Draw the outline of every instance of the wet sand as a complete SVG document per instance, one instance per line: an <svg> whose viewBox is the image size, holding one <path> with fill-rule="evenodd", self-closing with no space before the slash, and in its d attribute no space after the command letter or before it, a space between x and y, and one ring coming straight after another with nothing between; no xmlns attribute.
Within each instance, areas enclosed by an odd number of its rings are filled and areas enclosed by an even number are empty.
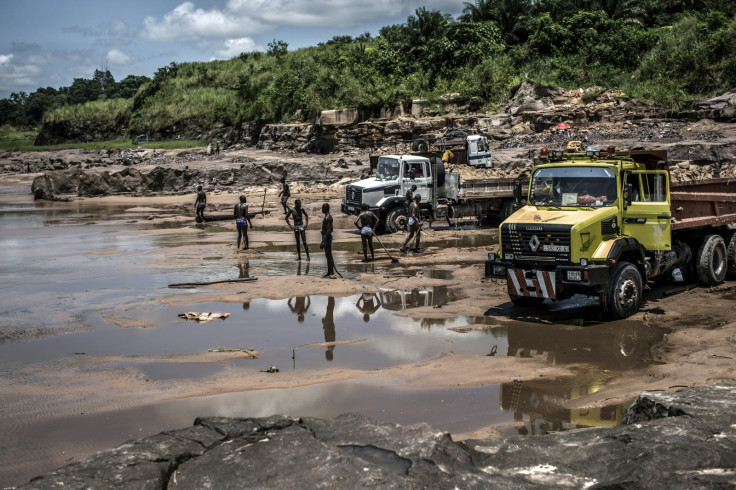
<svg viewBox="0 0 736 490"><path fill-rule="evenodd" d="M124 345L116 346L118 353L69 352L65 355L3 364L0 385L4 440L1 453L9 455L0 471L0 483L11 485L126 440L189 424L196 415L219 414L239 416L289 412L295 415L333 416L343 411L361 411L377 419L405 423L427 421L457 438L491 436L535 428L535 415L562 429L576 426L573 413L623 405L642 391L667 391L736 379L736 323L732 320L736 297L736 281L709 289L671 284L654 285L640 313L623 322L608 322L600 316L597 300L581 297L535 310L515 309L507 300L505 283L484 278L483 260L495 248L495 229L429 230L423 235L424 254L405 255L398 252L404 233L379 237L397 263L393 263L377 242L375 263L361 263L360 240L350 218L339 214L339 198L333 193L301 194L311 221L307 232L312 261L295 262L293 238L271 193L264 207L272 213L254 218L249 251L235 251L235 223L226 221L197 226L179 208L194 202L194 196L110 197L67 203L38 203L62 213L64 226L97 228L114 238L82 253L94 265L127 257L135 267L185 270L170 282L231 278L234 271L257 280L213 285L190 290L167 289L165 284L150 284L150 298L121 301L116 287L101 279L90 291L55 290L44 296L59 301L62 318L41 320L36 329L31 305L29 321L22 321L23 311L7 310L13 328L4 329L3 352L19 352L37 342L67 341L74 332L109 331L112 339L123 329L149 336L166 327L174 332L168 352L127 352ZM304 323L322 329L331 318L330 297L338 312L362 294L380 293L385 305L374 317L412 340L395 348L409 350L430 335L436 337L431 356L411 360L413 352L394 354L399 361L361 367L359 354L353 360L345 352L368 353L377 344L367 329L354 338L338 324L337 338L302 342L296 338L278 348L293 351L294 365L306 358L308 369L292 369L282 364L278 373L263 372L269 360L255 357L271 348L266 338L263 345L220 345L222 351L186 352L176 346L176 337L230 324L231 319L204 324L159 319L150 311L189 311L190 305L232 305L244 316L298 297L311 296L315 302ZM336 223L335 260L342 277L322 279L326 266L318 244L322 202L331 203ZM554 412L514 405L507 396L522 396L529 389L530 403L537 399L567 413L558 421ZM228 210L237 199L238 193L208 194L208 203ZM142 287L122 272L109 281L131 288ZM142 238L140 244L115 231L119 228L134 229ZM110 209L114 212L87 212L87 208ZM321 359L334 353L333 366Z"/></svg>

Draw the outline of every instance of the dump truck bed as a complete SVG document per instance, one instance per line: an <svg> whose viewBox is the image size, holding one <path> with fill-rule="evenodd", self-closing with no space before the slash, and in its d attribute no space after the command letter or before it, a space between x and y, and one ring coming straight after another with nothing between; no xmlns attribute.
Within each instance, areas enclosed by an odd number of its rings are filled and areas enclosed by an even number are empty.
<svg viewBox="0 0 736 490"><path fill-rule="evenodd" d="M516 179L494 179L486 181L469 181L461 180L459 185L458 194L459 199L472 200L490 198L500 198L513 197L513 190Z"/></svg>
<svg viewBox="0 0 736 490"><path fill-rule="evenodd" d="M673 219L671 229L676 230L710 226L719 226L731 224L736 224L736 181L728 179L714 179L705 181L680 184L671 184L670 191L672 215Z"/></svg>

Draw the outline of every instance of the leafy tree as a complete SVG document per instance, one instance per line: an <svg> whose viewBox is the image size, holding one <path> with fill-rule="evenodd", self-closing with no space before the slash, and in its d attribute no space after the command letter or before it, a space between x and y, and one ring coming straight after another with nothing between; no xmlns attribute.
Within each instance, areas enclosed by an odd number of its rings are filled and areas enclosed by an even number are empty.
<svg viewBox="0 0 736 490"><path fill-rule="evenodd" d="M288 53L288 43L282 40L277 40L275 39L267 44L268 48L267 54L276 56L280 57Z"/></svg>

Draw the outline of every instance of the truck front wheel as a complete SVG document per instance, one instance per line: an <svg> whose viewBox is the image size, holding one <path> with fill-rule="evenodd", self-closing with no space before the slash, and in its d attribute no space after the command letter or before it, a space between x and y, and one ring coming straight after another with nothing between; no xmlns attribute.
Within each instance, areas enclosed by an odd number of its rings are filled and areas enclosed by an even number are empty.
<svg viewBox="0 0 736 490"><path fill-rule="evenodd" d="M395 233L401 230L405 230L407 225L408 220L406 212L403 207L399 206L394 208L390 210L386 218L385 229L390 233Z"/></svg>
<svg viewBox="0 0 736 490"><path fill-rule="evenodd" d="M621 319L626 318L636 313L640 307L643 290L643 283L640 271L632 264L628 262L619 262L614 268L610 277L609 287L602 293L601 297L604 311L615 319Z"/></svg>
<svg viewBox="0 0 736 490"><path fill-rule="evenodd" d="M709 286L720 284L725 278L728 269L727 250L726 245L722 237L716 234L711 234L704 238L697 252L695 266L697 275L701 284Z"/></svg>

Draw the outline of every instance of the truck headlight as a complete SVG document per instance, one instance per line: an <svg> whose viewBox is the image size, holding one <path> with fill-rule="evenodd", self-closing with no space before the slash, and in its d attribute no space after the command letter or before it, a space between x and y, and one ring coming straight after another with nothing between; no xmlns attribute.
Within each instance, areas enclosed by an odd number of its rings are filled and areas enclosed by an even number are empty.
<svg viewBox="0 0 736 490"><path fill-rule="evenodd" d="M566 276L568 281L578 281L578 282L582 280L582 274L580 270L567 270L566 272Z"/></svg>
<svg viewBox="0 0 736 490"><path fill-rule="evenodd" d="M505 276L506 274L506 267L502 265L493 265L492 268L492 274L495 276Z"/></svg>
<svg viewBox="0 0 736 490"><path fill-rule="evenodd" d="M491 252L492 253L488 253L488 260L491 261L495 261L497 257L496 254Z"/></svg>

